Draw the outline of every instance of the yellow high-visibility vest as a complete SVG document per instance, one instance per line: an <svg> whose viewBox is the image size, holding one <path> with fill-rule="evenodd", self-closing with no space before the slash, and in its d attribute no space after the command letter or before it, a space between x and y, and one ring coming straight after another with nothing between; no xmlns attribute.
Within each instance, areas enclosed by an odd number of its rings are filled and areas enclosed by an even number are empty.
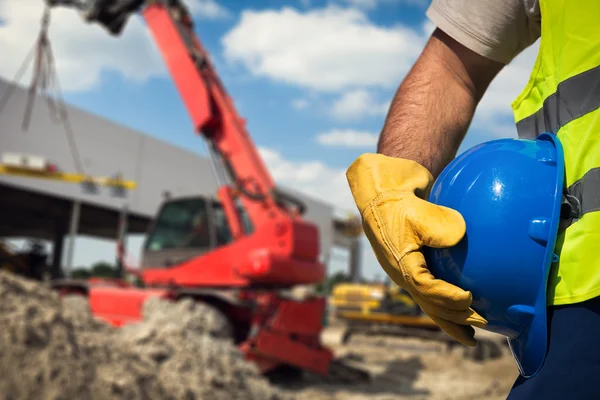
<svg viewBox="0 0 600 400"><path fill-rule="evenodd" d="M512 104L519 137L532 138L543 132L551 132L557 135L564 147L565 159L565 192L573 214L570 223L559 234L555 251L560 260L553 265L548 282L548 304L553 305L571 304L587 300L600 295L600 211L600 189L600 0L567 1L563 0L540 0L542 20L539 53L528 84Z"/></svg>

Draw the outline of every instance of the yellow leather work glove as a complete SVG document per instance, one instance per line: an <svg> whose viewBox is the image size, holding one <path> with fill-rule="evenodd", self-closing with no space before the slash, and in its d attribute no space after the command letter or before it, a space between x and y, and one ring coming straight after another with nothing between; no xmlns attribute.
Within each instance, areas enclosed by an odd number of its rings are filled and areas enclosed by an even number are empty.
<svg viewBox="0 0 600 400"><path fill-rule="evenodd" d="M414 161L377 154L366 153L358 157L348 169L346 174L353 196L362 218L363 229L381 266L393 281L408 292L427 315L446 332L460 342L469 346L475 346L474 330L470 325L482 328L487 324L486 320L471 308L472 294L433 276L428 269L421 250L422 246L437 248L452 247L462 239L466 230L465 222L460 213L449 208L436 205L425 200L434 180L430 172L424 167Z"/></svg>

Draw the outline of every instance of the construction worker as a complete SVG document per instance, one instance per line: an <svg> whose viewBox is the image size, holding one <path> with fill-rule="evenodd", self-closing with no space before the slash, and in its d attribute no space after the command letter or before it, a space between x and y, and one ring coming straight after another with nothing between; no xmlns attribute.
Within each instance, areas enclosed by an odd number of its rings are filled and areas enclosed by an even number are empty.
<svg viewBox="0 0 600 400"><path fill-rule="evenodd" d="M600 364L600 346L596 343L600 329L600 271L600 213L592 212L600 208L600 139L600 35L597 30L600 5L599 1L519 0L433 0L426 14L437 27L416 62L401 84L393 100L378 142L377 154L363 154L348 168L347 178L362 219L365 232L383 269L398 284L409 292L420 306L442 329L462 343L471 346L476 344L473 327L485 328L487 321L471 308L473 294L434 277L427 268L422 247L451 247L460 242L465 232L465 221L457 211L435 205L425 200L434 180L455 156L469 126L477 105L493 79L513 58L541 37L539 54L528 84L512 104L518 135L523 138L534 138L545 132L556 134L563 144L565 164L565 187L575 193L581 209L571 225L559 235L555 249L560 261L553 265L547 284L548 325L549 341L546 360L537 374L530 378L518 377L508 399L582 399L600 398L600 386L596 382Z"/></svg>

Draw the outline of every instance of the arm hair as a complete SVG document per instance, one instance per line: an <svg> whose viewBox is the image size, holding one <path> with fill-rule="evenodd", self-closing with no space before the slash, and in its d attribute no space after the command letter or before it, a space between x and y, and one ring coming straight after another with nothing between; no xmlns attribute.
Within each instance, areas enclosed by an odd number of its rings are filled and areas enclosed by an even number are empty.
<svg viewBox="0 0 600 400"><path fill-rule="evenodd" d="M442 169L454 158L471 122L477 105L491 82L504 65L481 56L462 45L437 28L429 40L422 53L399 87L390 106L378 143L377 152L389 156L410 159L419 163L428 169L434 177L438 176Z"/></svg>

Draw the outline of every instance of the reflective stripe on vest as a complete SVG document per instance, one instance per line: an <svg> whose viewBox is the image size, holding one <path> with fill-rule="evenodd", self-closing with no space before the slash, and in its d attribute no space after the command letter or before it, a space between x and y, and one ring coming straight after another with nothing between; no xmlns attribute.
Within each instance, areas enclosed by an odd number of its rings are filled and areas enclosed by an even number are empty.
<svg viewBox="0 0 600 400"><path fill-rule="evenodd" d="M596 67L572 77L558 84L557 90L546 98L543 103L543 107L533 114L517 122L517 132L520 137L532 139L543 133L550 132L556 134L560 128L573 120L599 108L600 106L600 67Z"/></svg>
<svg viewBox="0 0 600 400"><path fill-rule="evenodd" d="M600 296L600 258L598 251L600 240L600 199L600 34L597 29L600 12L600 0L539 0L542 19L540 49L528 84L512 105L519 137L532 138L543 132L555 133L563 145L565 157L565 200L563 206L563 216L567 217L558 238L555 253L559 255L559 261L553 265L548 282L548 303L556 305L576 303Z"/></svg>
<svg viewBox="0 0 600 400"><path fill-rule="evenodd" d="M584 215L591 212L600 211L600 168L593 168L586 173L582 178L571 185L565 190L562 211L561 215L562 219L560 226L560 230L565 230L572 224L578 221Z"/></svg>

